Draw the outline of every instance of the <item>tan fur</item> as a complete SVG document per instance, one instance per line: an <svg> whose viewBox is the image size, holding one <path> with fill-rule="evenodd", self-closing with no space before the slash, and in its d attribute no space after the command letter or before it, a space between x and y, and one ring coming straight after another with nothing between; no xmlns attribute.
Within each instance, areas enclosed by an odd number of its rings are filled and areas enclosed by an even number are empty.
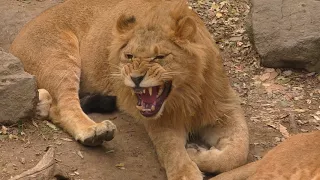
<svg viewBox="0 0 320 180"><path fill-rule="evenodd" d="M39 97L39 101L37 105L36 110L37 118L41 119L46 118L48 117L50 109L52 102L52 98L48 91L47 91L44 89L38 89Z"/></svg>
<svg viewBox="0 0 320 180"><path fill-rule="evenodd" d="M261 160L243 166L228 172L219 175L209 180L320 180L320 131L315 131L315 132L296 135L291 137L277 146L273 149L268 152Z"/></svg>
<svg viewBox="0 0 320 180"><path fill-rule="evenodd" d="M169 180L202 180L202 175L200 171L217 172L228 171L245 163L248 151L248 129L237 96L231 88L224 69L219 51L206 28L198 16L188 8L184 1L172 0L133 0L129 1L109 0L69 0L59 5L46 11L25 26L12 44L11 52L22 60L26 71L36 76L39 88L44 88L52 95L53 101L49 116L76 139L85 144L94 145L101 143L109 132L112 133L115 128L111 122L107 121L98 125L82 112L79 102L78 92L101 93L105 95L116 95L119 108L138 119L143 119L147 130L156 148L160 161L166 171ZM156 116L149 118L142 116L136 107L137 99L132 90L134 84L130 78L146 74L140 86L145 87L160 85L168 81L172 81L172 89L161 110ZM198 137L211 149L185 148L189 134ZM153 59L162 54L168 55L162 59ZM132 59L128 59L127 53L135 54Z"/></svg>

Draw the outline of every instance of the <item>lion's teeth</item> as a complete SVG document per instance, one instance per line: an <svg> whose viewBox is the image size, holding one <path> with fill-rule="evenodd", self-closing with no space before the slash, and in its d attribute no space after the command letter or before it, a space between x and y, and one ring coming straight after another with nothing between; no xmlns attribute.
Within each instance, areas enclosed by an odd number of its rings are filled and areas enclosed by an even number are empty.
<svg viewBox="0 0 320 180"><path fill-rule="evenodd" d="M146 91L146 89L143 89L143 93L147 92Z"/></svg>
<svg viewBox="0 0 320 180"><path fill-rule="evenodd" d="M154 111L155 110L155 106L153 105L152 104L151 111Z"/></svg>
<svg viewBox="0 0 320 180"><path fill-rule="evenodd" d="M143 111L143 107L141 106L136 106L137 109L141 111L142 109Z"/></svg>
<svg viewBox="0 0 320 180"><path fill-rule="evenodd" d="M152 87L149 87L148 91L150 95L151 97L152 95Z"/></svg>
<svg viewBox="0 0 320 180"><path fill-rule="evenodd" d="M158 95L157 93L157 98L162 94L164 86L163 88L163 86L162 84L159 88Z"/></svg>
<svg viewBox="0 0 320 180"><path fill-rule="evenodd" d="M152 110L150 109L143 109L141 110L145 112L146 111L150 112Z"/></svg>

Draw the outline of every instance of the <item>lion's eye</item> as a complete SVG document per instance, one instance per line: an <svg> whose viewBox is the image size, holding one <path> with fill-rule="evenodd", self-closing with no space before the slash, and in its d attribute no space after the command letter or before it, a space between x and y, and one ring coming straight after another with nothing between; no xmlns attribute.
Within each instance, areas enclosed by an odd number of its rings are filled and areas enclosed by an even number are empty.
<svg viewBox="0 0 320 180"><path fill-rule="evenodd" d="M156 56L153 60L161 60L165 58L167 56L165 55L160 55Z"/></svg>
<svg viewBox="0 0 320 180"><path fill-rule="evenodd" d="M125 54L125 56L127 59L132 60L134 56L131 54Z"/></svg>

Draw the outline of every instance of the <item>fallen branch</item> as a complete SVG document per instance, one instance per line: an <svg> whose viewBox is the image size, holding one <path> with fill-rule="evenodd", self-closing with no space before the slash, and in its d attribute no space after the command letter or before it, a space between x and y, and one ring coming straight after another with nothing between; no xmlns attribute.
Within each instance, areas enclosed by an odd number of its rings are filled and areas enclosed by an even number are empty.
<svg viewBox="0 0 320 180"><path fill-rule="evenodd" d="M20 180L18 179L29 180L33 179L42 180L54 180L52 179L59 180L70 180L70 179L65 173L61 171L58 165L55 160L55 149L53 148L49 148L47 152L36 166L24 172L19 175L15 176L9 180Z"/></svg>

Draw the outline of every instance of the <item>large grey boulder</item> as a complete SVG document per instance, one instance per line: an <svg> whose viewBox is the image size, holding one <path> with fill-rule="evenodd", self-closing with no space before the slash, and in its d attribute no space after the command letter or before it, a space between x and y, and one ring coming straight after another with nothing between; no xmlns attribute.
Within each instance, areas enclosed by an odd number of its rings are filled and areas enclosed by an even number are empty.
<svg viewBox="0 0 320 180"><path fill-rule="evenodd" d="M9 50L10 45L20 30L26 23L46 9L61 2L63 0L52 0L48 1L40 0L19 0L15 1L11 0L0 0L0 47L7 51Z"/></svg>
<svg viewBox="0 0 320 180"><path fill-rule="evenodd" d="M262 59L260 64L267 67L282 67L303 68L312 71L320 72L320 0L251 0L252 4L250 23L251 37L258 53L259 53Z"/></svg>
<svg viewBox="0 0 320 180"><path fill-rule="evenodd" d="M0 50L0 124L12 124L17 123L17 121L26 119L31 117L34 115L35 109L38 99L38 95L36 83L34 76L24 72L22 64L19 59L8 53L4 52Z"/></svg>

